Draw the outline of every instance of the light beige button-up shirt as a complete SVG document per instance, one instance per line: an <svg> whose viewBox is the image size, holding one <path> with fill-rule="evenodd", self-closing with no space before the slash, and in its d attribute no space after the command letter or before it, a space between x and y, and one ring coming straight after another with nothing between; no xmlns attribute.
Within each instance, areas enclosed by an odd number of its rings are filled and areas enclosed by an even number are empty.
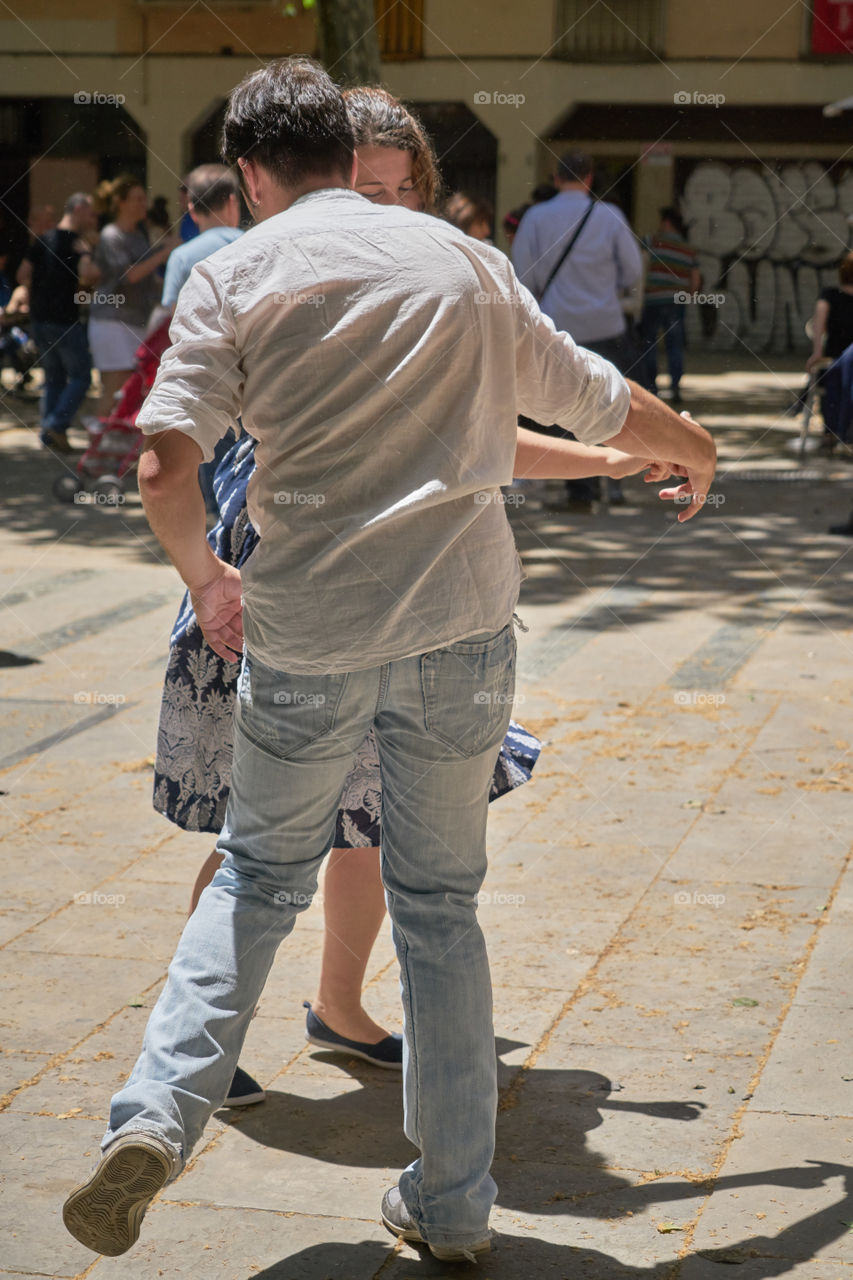
<svg viewBox="0 0 853 1280"><path fill-rule="evenodd" d="M557 331L518 281L506 256L431 216L373 204L347 188L311 192L194 267L181 292L171 330L172 342L137 422L145 432L179 429L198 442L206 461L238 415L258 444L247 504L261 542L243 569L244 627L248 650L267 666L299 674L363 669L446 645L473 633L497 630L510 621L521 576L500 488L512 479L517 413L570 428L583 443L598 443L618 433L628 412L629 390L616 369Z"/></svg>

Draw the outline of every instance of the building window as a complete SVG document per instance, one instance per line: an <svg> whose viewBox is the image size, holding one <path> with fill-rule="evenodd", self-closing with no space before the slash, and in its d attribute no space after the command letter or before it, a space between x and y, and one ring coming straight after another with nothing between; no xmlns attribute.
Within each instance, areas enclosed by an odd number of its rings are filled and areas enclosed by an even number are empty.
<svg viewBox="0 0 853 1280"><path fill-rule="evenodd" d="M381 58L386 61L419 59L423 57L423 0L376 0L377 29Z"/></svg>
<svg viewBox="0 0 853 1280"><path fill-rule="evenodd" d="M592 0L557 0L554 56L575 60L635 60L660 56L663 48L663 0Z"/></svg>

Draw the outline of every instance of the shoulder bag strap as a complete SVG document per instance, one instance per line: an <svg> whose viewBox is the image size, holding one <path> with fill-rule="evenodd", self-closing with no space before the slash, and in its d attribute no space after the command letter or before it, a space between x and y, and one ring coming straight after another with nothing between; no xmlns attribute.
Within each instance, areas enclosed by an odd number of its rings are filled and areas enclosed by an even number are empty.
<svg viewBox="0 0 853 1280"><path fill-rule="evenodd" d="M555 265L550 273L538 299L540 304L553 281L569 256L590 216L596 202L594 197L591 197L589 204L580 222L573 233Z"/></svg>

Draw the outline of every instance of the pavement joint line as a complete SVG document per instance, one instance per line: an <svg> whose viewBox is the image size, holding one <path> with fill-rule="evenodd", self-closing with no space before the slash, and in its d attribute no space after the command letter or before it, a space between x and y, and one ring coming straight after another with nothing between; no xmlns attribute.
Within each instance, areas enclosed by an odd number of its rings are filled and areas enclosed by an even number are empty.
<svg viewBox="0 0 853 1280"><path fill-rule="evenodd" d="M746 1087L746 1098L735 1111L732 1117L730 1132L723 1142L715 1160L710 1181L715 1183L724 1165L733 1144L741 1135L740 1123L750 1109L750 1103L795 999L822 931L827 925L831 911L853 857L853 846L851 846L832 887L826 898L826 907L817 917L810 936L799 957L798 974L788 983L788 998L780 1010L774 1027L759 1058L756 1068ZM713 1184L704 1202L699 1208L693 1221L686 1230L682 1247L679 1252L679 1259L686 1259L701 1218L713 1195L714 1189Z"/></svg>
<svg viewBox="0 0 853 1280"><path fill-rule="evenodd" d="M68 1048L51 1055L39 1071L29 1080L20 1083L0 1098L0 1113L6 1110L19 1094L39 1083L46 1073L59 1065L76 1052L93 1036L104 1030L127 1008L126 1003L109 1015ZM165 972L142 990L141 995L148 995L163 979Z"/></svg>
<svg viewBox="0 0 853 1280"><path fill-rule="evenodd" d="M621 937L655 885L664 878L663 873L704 814L698 810L696 816L676 843L669 856L657 870L630 910L576 986L538 1042L518 1069L512 1081L499 1095L498 1113L516 1107L529 1072L548 1045L554 1032L569 1011L593 985L595 976L612 952L618 951L622 944ZM709 793L709 802L716 797L741 759L750 748L746 743L740 749L726 770L722 771L716 786ZM752 728L751 739L754 740L776 712L782 699L772 702L766 716ZM657 688L643 701L642 706L658 693Z"/></svg>
<svg viewBox="0 0 853 1280"><path fill-rule="evenodd" d="M173 832L167 831L161 839L137 852L132 861L119 870L104 878L95 885L93 892L99 891L101 887L107 885L125 875L143 858L147 857L156 852L173 836ZM61 904L40 919L17 934L0 944L0 951L11 948L13 944L51 920L58 918L61 914L75 905L72 899ZM0 1110L2 1110L2 1099L0 1099Z"/></svg>

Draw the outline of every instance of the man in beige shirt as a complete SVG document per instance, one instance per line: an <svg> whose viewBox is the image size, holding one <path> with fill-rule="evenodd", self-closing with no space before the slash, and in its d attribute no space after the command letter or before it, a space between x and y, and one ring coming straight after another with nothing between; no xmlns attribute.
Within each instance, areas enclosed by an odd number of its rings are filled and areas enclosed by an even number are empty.
<svg viewBox="0 0 853 1280"><path fill-rule="evenodd" d="M255 72L231 94L224 129L226 159L238 162L258 226L195 267L178 300L170 350L138 421L150 435L140 466L140 485L150 522L187 585L208 642L224 658L245 650L235 719L232 789L218 848L225 860L185 929L131 1078L113 1099L102 1164L65 1204L65 1224L88 1247L116 1255L133 1245L148 1201L181 1168L232 1078L242 1040L278 945L312 897L346 773L369 727L375 728L383 778L382 865L403 987L405 1129L421 1153L382 1200L382 1217L389 1229L446 1260L475 1257L489 1248L496 1086L488 963L475 906L486 868L485 831L488 786L513 699L517 559L500 492L518 466L536 476L543 442L534 438L516 451L516 413L569 426L585 443L606 442L642 457L663 459L684 476L685 519L698 512L714 472L711 439L553 328L500 253L425 215L371 204L353 192L353 142L341 97L324 72L307 59L289 59ZM242 574L217 559L208 545L195 470L239 412L258 445L248 504L261 541Z"/></svg>

